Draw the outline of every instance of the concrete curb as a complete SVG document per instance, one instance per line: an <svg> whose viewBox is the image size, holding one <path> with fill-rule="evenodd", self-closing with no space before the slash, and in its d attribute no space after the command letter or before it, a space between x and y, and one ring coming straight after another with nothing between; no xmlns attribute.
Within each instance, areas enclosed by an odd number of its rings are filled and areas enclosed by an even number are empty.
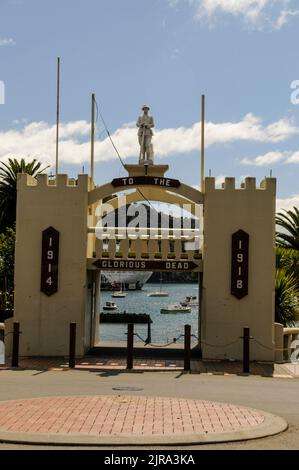
<svg viewBox="0 0 299 470"><path fill-rule="evenodd" d="M95 446L139 446L162 445L166 446L179 445L193 445L223 443L257 439L275 435L287 430L288 426L287 422L283 418L259 410L255 410L260 412L265 418L262 424L246 429L232 432L228 432L205 434L180 434L173 436L158 435L156 436L138 436L138 442L136 442L136 436L129 435L100 437L95 436L72 434L74 435L61 435L30 433L18 433L0 430L0 442L5 443L32 444L42 445Z"/></svg>

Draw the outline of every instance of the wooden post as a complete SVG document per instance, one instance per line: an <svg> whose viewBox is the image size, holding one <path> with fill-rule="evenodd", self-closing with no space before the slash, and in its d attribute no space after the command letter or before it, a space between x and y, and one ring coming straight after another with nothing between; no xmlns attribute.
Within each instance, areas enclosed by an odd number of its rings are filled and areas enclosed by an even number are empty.
<svg viewBox="0 0 299 470"><path fill-rule="evenodd" d="M189 325L185 325L184 330L184 371L190 371L191 369L191 326Z"/></svg>
<svg viewBox="0 0 299 470"><path fill-rule="evenodd" d="M75 358L76 350L76 323L72 322L70 323L69 338L69 368L75 368L76 362Z"/></svg>
<svg viewBox="0 0 299 470"><path fill-rule="evenodd" d="M19 340L20 330L20 326L19 322L14 322L13 325L13 340L12 359L12 367L18 367L19 365Z"/></svg>
<svg viewBox="0 0 299 470"><path fill-rule="evenodd" d="M249 374L250 372L250 328L246 327L243 330L243 373L245 374Z"/></svg>
<svg viewBox="0 0 299 470"><path fill-rule="evenodd" d="M128 325L127 336L127 368L128 370L132 370L133 368L133 357L134 337L134 325L133 323L129 323Z"/></svg>

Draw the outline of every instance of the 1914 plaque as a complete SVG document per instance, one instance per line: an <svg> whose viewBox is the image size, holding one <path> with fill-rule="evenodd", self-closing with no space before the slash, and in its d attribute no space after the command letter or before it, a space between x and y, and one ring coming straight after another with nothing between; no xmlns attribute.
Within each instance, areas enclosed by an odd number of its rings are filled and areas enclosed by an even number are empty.
<svg viewBox="0 0 299 470"><path fill-rule="evenodd" d="M59 232L52 227L50 227L42 232L42 251L41 274L41 286L40 291L49 296L50 296L56 293L58 289L58 274L59 252Z"/></svg>

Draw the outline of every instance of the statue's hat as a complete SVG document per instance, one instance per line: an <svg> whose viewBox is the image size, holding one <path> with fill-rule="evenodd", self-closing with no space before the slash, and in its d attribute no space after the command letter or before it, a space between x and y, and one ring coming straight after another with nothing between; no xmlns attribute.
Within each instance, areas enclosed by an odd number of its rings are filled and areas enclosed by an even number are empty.
<svg viewBox="0 0 299 470"><path fill-rule="evenodd" d="M150 109L149 105L145 104L144 104L142 108L142 110L147 109L149 110Z"/></svg>

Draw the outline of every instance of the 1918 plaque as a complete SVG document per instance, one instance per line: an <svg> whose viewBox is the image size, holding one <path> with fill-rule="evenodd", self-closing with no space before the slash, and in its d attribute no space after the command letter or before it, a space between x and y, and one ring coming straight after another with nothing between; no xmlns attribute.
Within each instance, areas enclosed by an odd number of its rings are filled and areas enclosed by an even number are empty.
<svg viewBox="0 0 299 470"><path fill-rule="evenodd" d="M245 232L243 230L239 230L232 235L232 249L231 272L231 294L237 298L240 299L247 295L248 295L248 275L249 253L249 235Z"/></svg>

